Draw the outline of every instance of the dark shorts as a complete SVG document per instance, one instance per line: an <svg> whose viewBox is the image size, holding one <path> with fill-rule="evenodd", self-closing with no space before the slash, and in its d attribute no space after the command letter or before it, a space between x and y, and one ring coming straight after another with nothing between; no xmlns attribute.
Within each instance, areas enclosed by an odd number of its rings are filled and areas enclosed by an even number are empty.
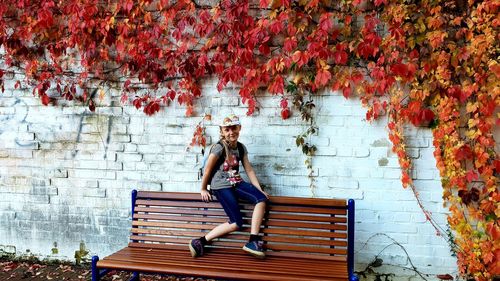
<svg viewBox="0 0 500 281"><path fill-rule="evenodd" d="M267 197L261 191L251 184L243 181L230 188L225 188L212 191L224 209L226 213L229 218L229 223L235 223L241 228L243 224L243 220L238 201L240 199L253 204L256 204L260 202L267 201Z"/></svg>

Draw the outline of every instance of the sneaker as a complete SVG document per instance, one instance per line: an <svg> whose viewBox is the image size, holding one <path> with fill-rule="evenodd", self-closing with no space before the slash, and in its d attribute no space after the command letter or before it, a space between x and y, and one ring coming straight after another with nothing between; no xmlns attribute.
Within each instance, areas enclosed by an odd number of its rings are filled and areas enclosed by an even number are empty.
<svg viewBox="0 0 500 281"><path fill-rule="evenodd" d="M243 250L247 252L256 257L260 258L264 258L265 256L265 254L263 250L263 242L261 241L252 241L247 243L243 246Z"/></svg>
<svg viewBox="0 0 500 281"><path fill-rule="evenodd" d="M194 239L190 241L189 246L190 251L193 258L195 257L202 256L204 253L204 246L200 240L201 239Z"/></svg>

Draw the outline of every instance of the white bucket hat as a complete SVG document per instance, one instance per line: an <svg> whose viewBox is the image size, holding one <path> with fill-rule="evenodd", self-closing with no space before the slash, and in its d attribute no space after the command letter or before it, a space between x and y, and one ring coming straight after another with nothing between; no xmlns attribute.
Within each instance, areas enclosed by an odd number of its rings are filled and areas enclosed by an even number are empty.
<svg viewBox="0 0 500 281"><path fill-rule="evenodd" d="M230 126L241 125L238 116L235 115L235 114L231 114L222 119L222 122L218 125L221 127L226 127Z"/></svg>

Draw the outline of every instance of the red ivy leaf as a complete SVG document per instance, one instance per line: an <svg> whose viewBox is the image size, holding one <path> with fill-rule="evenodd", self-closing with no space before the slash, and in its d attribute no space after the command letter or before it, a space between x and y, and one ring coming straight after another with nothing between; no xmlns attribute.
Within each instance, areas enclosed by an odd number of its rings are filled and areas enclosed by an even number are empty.
<svg viewBox="0 0 500 281"><path fill-rule="evenodd" d="M428 109L425 109L420 112L420 117L419 115L420 120L424 121L425 122L429 122L433 120L434 120L435 116L434 112L432 110Z"/></svg>
<svg viewBox="0 0 500 281"><path fill-rule="evenodd" d="M43 105L47 106L49 104L50 100L49 96L45 94L41 94L40 97Z"/></svg>
<svg viewBox="0 0 500 281"><path fill-rule="evenodd" d="M297 63L298 66L301 67L307 63L309 59L307 54L305 52L297 51L292 55L292 61L296 63Z"/></svg>
<svg viewBox="0 0 500 281"><path fill-rule="evenodd" d="M192 115L194 111L193 106L188 106L186 110L186 116L190 116Z"/></svg>
<svg viewBox="0 0 500 281"><path fill-rule="evenodd" d="M373 1L375 5L375 6L379 6L383 4L387 4L387 0L375 0Z"/></svg>
<svg viewBox="0 0 500 281"><path fill-rule="evenodd" d="M288 106L288 102L286 98L282 98L280 102L280 107L282 108L286 108Z"/></svg>
<svg viewBox="0 0 500 281"><path fill-rule="evenodd" d="M494 166L497 174L500 174L500 160L494 160Z"/></svg>
<svg viewBox="0 0 500 281"><path fill-rule="evenodd" d="M435 276L441 280L452 280L454 279L451 275L447 274L442 274Z"/></svg>
<svg viewBox="0 0 500 281"><path fill-rule="evenodd" d="M346 99L347 98L350 96L352 89L351 91L351 87L349 84L348 86L343 88L343 95Z"/></svg>
<svg viewBox="0 0 500 281"><path fill-rule="evenodd" d="M458 161L461 161L467 159L472 159L473 155L472 151L469 145L464 145L455 152L455 156Z"/></svg>
<svg viewBox="0 0 500 281"><path fill-rule="evenodd" d="M348 56L347 52L346 52L342 50L338 50L333 53L333 58L336 64L344 65L346 64L348 60Z"/></svg>
<svg viewBox="0 0 500 281"><path fill-rule="evenodd" d="M276 76L273 82L269 85L268 89L270 93L277 94L283 94L284 90L284 80L282 76L278 75L279 76Z"/></svg>
<svg viewBox="0 0 500 281"><path fill-rule="evenodd" d="M468 182L471 182L478 179L478 175L475 171L471 170L469 170L466 174L466 178Z"/></svg>
<svg viewBox="0 0 500 281"><path fill-rule="evenodd" d="M126 80L124 84L124 88L127 90L129 90L129 88L128 88L131 83L131 81L130 80Z"/></svg>
<svg viewBox="0 0 500 281"><path fill-rule="evenodd" d="M142 99L138 97L136 97L133 102L133 105L137 108L135 109L139 109L142 105Z"/></svg>
<svg viewBox="0 0 500 281"><path fill-rule="evenodd" d="M290 110L287 108L283 108L281 111L281 118L284 120L289 118L290 114Z"/></svg>
<svg viewBox="0 0 500 281"><path fill-rule="evenodd" d="M268 8L270 3L270 0L260 0L259 4L260 8Z"/></svg>
<svg viewBox="0 0 500 281"><path fill-rule="evenodd" d="M128 95L124 93L121 95L121 96L120 100L122 104L125 104L128 100Z"/></svg>
<svg viewBox="0 0 500 281"><path fill-rule="evenodd" d="M170 90L167 94L169 98L169 99L173 101L174 100L176 96L176 92L174 90Z"/></svg>
<svg viewBox="0 0 500 281"><path fill-rule="evenodd" d="M329 71L326 69L318 69L315 79L315 86L319 88L327 84L330 80L332 76L331 75L330 71Z"/></svg>
<svg viewBox="0 0 500 281"><path fill-rule="evenodd" d="M89 101L89 109L91 112L95 112L95 104L93 100L91 98Z"/></svg>

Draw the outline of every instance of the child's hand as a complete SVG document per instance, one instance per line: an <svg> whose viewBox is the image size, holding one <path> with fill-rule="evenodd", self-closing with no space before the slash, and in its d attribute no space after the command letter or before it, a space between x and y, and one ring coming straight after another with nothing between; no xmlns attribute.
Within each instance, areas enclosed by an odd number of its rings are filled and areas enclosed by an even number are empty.
<svg viewBox="0 0 500 281"><path fill-rule="evenodd" d="M211 195L208 191L208 190L203 189L205 190L201 190L201 197L204 202L210 202L212 200L212 196Z"/></svg>
<svg viewBox="0 0 500 281"><path fill-rule="evenodd" d="M260 191L265 195L268 200L270 195L266 192L262 190Z"/></svg>

